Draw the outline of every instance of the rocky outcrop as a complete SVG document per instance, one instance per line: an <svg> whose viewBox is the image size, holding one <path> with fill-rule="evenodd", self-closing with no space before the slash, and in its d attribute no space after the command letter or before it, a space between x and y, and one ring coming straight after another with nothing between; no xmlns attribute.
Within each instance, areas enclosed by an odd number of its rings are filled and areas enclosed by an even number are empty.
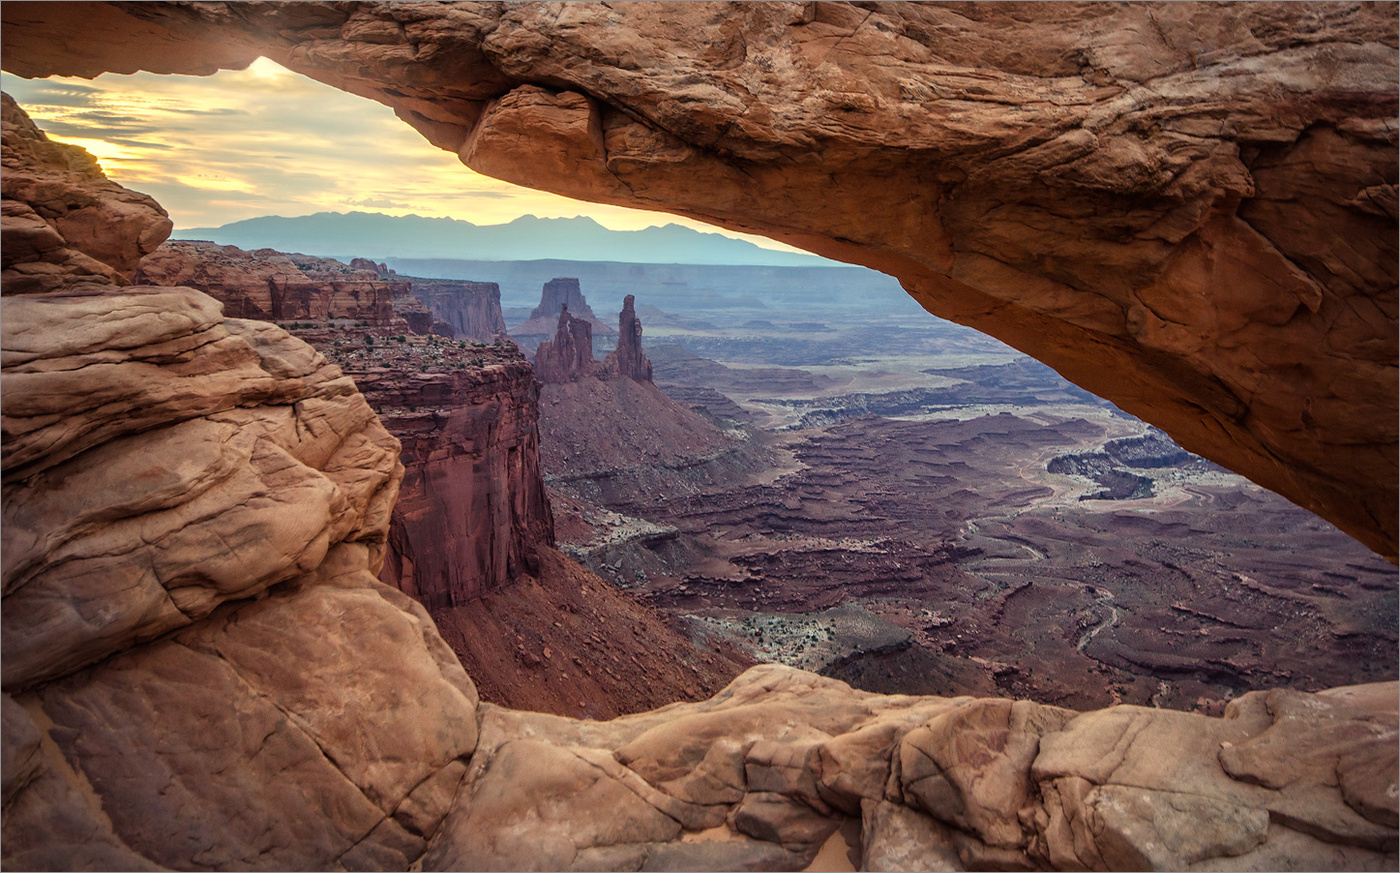
<svg viewBox="0 0 1400 873"><path fill-rule="evenodd" d="M3 142L3 171L0 178L0 274L5 294L48 292L85 282L129 284L141 258L159 246L173 228L164 210L150 197L123 188L107 180L95 159L82 148L50 141L17 106L8 94L1 95ZM66 243L70 237L81 242L81 246Z"/></svg>
<svg viewBox="0 0 1400 873"><path fill-rule="evenodd" d="M320 326L333 321L345 326L362 324L375 327L396 327L393 301L409 294L408 282L384 280L374 269L357 269L332 259L288 254L269 249L248 252L238 248L199 241L169 241L141 261L136 277L137 284L194 286L221 299L228 316L280 322L311 321Z"/></svg>
<svg viewBox="0 0 1400 873"><path fill-rule="evenodd" d="M538 460L538 389L528 364L515 348L405 335L404 306L384 306L410 300L408 280L381 280L377 271L353 270L340 262L264 250L252 253L210 243L168 243L143 261L138 279L193 286L223 302L226 310L290 319L294 333L327 356L358 387L389 431L402 442L403 481L393 512L381 579L433 609L464 604L536 567L536 549L553 543L553 529ZM313 324L294 321L303 315L313 301ZM491 284L492 299L499 322L498 290Z"/></svg>
<svg viewBox="0 0 1400 873"><path fill-rule="evenodd" d="M537 549L553 544L553 527L538 460L538 387L529 364L515 348L508 345L460 351L473 365L434 373L345 364L386 425L403 442L404 479L390 528L389 551L381 578L433 609L461 605L508 584L522 573L538 573Z"/></svg>
<svg viewBox="0 0 1400 873"><path fill-rule="evenodd" d="M91 280L95 249L81 233L51 228L62 290L0 297L3 505L3 865L13 869L801 869L824 848L874 869L1067 867L1395 869L1397 684L1245 694L1220 719L1128 706L1082 714L1023 701L872 695L789 667L755 667L711 699L601 723L485 706L419 603L376 580L400 473L394 442L349 379L312 348L273 325L224 317L216 300L190 288L125 287ZM413 354L443 368L427 337Z"/></svg>
<svg viewBox="0 0 1400 873"><path fill-rule="evenodd" d="M641 346L642 325L635 312L634 305L634 295L627 295L624 300L623 308L619 315L618 341L616 349L605 357L601 368L606 377L625 378L640 382L652 382L652 365L643 352Z"/></svg>
<svg viewBox="0 0 1400 873"><path fill-rule="evenodd" d="M552 339L541 342L536 350L533 363L536 377L543 384L556 384L575 381L595 375L598 368L593 356L592 337L592 325L587 318L577 318L570 314L566 305L562 305L559 313L556 331Z"/></svg>
<svg viewBox="0 0 1400 873"><path fill-rule="evenodd" d="M1384 869L1395 860L1393 771L1379 779L1358 760L1393 759L1395 684L1356 686L1315 694L1255 691L1232 703L1225 719L1129 706L1084 713L1026 702L975 698L881 697L787 667L754 667L711 700L595 724L482 706L480 743L458 799L424 856L424 869L805 869L825 847L837 870L1096 869ZM1297 760L1267 772L1252 767L1266 760L1278 765L1286 748Z"/></svg>
<svg viewBox="0 0 1400 873"><path fill-rule="evenodd" d="M512 337L528 351L534 350L540 344L556 334L561 310L568 309L572 317L588 323L590 335L610 336L615 330L597 318L581 291L578 278L555 278L544 284L540 303L532 312L528 320L511 331ZM591 343L590 339L589 354L591 360Z"/></svg>
<svg viewBox="0 0 1400 873"><path fill-rule="evenodd" d="M389 278L396 275L395 271L389 268L383 263L377 263L370 259L362 258L353 258L349 265L353 270L374 272L382 278Z"/></svg>
<svg viewBox="0 0 1400 873"><path fill-rule="evenodd" d="M136 265L125 257L160 241L136 239L169 222L147 199L119 190L93 169L90 186L79 188L69 169L96 164L47 144L7 100L5 158L27 149L50 163L26 165L33 192L57 192L96 216L122 215L147 203L150 214L98 229L50 215L42 234L50 259L5 275L0 320L3 451L3 863L15 869L404 868L420 855L444 814L476 741L476 691L420 605L376 581L401 473L397 446L349 379L306 344L269 324L225 317L217 300L190 288L118 286ZM17 215L28 231L43 202L13 210L7 200L5 220Z"/></svg>
<svg viewBox="0 0 1400 873"><path fill-rule="evenodd" d="M1044 6L810 3L716 4L293 4L266 6L69 4L17 7L4 27L4 67L17 75L94 75L103 71L203 72L245 64L261 53L296 71L387 104L428 139L483 173L581 199L672 211L895 274L926 309L1004 340L1172 435L1185 448L1223 464L1317 512L1393 559L1400 502L1397 397L1397 24L1392 8L1361 3L1210 5L1199 3Z"/></svg>
<svg viewBox="0 0 1400 873"><path fill-rule="evenodd" d="M395 315L403 319L408 330L415 334L424 335L432 334L451 339L455 335L449 324L436 318L434 313L430 308L415 297L395 297L391 303Z"/></svg>
<svg viewBox="0 0 1400 873"><path fill-rule="evenodd" d="M443 322L451 328L450 337L485 343L495 342L506 330L500 302L500 291L498 283L415 279L411 283L411 293L431 310L435 318Z"/></svg>
<svg viewBox="0 0 1400 873"><path fill-rule="evenodd" d="M537 378L544 384L559 384L592 377L608 380L625 378L640 382L652 382L652 365L641 350L642 326L634 310L634 295L627 295L619 319L617 348L600 363L593 358L592 322L586 317L575 317L562 303L553 338L539 343L533 361Z"/></svg>

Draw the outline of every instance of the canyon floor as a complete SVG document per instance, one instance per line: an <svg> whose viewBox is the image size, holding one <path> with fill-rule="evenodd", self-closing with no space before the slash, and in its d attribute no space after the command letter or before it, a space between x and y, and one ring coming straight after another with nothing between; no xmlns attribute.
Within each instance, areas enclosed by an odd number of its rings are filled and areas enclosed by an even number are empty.
<svg viewBox="0 0 1400 873"><path fill-rule="evenodd" d="M800 297L748 288L697 294L683 282L659 282L637 300L657 388L697 414L688 425L667 402L637 391L625 398L592 385L547 386L542 394L541 449L561 546L593 570L669 613L699 643L729 642L756 660L812 669L867 690L890 693L1013 695L1080 709L1127 702L1218 714L1228 700L1250 689L1280 686L1310 689L1396 678L1396 569L1313 514L1176 446L1158 432L1000 343L946 321L910 319L898 289ZM600 313L615 305L595 288L590 299Z"/></svg>

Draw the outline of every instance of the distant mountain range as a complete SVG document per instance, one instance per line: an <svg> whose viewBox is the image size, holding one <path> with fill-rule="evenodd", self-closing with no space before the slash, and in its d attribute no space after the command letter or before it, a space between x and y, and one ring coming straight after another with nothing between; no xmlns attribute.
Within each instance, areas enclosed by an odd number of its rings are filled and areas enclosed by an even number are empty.
<svg viewBox="0 0 1400 873"><path fill-rule="evenodd" d="M611 231L590 218L540 218L530 215L500 225L477 225L464 220L358 212L343 213L325 212L301 217L265 216L213 227L178 230L171 237L184 240L206 240L247 249L268 248L328 257L407 258L441 258L500 261L551 259L669 264L786 266L847 266L815 256L768 250L748 242L672 224L635 231Z"/></svg>

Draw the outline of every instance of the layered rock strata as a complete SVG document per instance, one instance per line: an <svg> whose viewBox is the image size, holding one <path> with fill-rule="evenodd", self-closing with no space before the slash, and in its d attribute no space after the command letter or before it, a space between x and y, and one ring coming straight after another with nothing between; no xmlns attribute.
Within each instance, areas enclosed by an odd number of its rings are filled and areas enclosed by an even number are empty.
<svg viewBox="0 0 1400 873"><path fill-rule="evenodd" d="M138 284L196 287L220 299L229 317L291 323L312 322L318 327L333 322L342 326L365 326L406 329L406 322L395 322L394 300L409 295L409 282L383 279L376 270L355 268L333 259L288 254L269 249L248 252L238 248L200 241L169 241L143 259L135 279Z"/></svg>
<svg viewBox="0 0 1400 873"><path fill-rule="evenodd" d="M409 324L388 304L408 298L410 283L402 279L385 280L369 270L354 270L340 262L264 250L252 253L210 243L168 243L143 261L137 280L189 285L210 294L235 311L290 320L294 333L317 348L353 380L390 432L402 442L403 483L395 504L381 578L433 609L461 605L536 568L535 549L553 543L553 530L538 460L538 390L529 365L513 346L441 341L435 334L424 337L401 333ZM306 316L310 300L314 325L294 320ZM493 303L499 321L498 289Z"/></svg>
<svg viewBox="0 0 1400 873"><path fill-rule="evenodd" d="M1035 869L1385 869L1396 861L1393 762L1384 773L1363 762L1394 761L1395 684L1355 686L1311 695L1284 691L1248 694L1230 705L1225 719L1129 706L1082 713L1017 700L874 696L802 671L771 665L753 668L709 701L595 724L482 706L480 744L455 803L424 857L424 869L805 869L824 848L831 869L894 870Z"/></svg>
<svg viewBox="0 0 1400 873"><path fill-rule="evenodd" d="M141 259L159 246L174 227L163 209L149 196L124 189L106 178L95 159L83 149L49 141L7 93L0 96L3 113L3 173L0 182L4 236L0 236L0 275L7 295L59 290L81 282L129 284ZM68 245L67 236L82 239L81 247Z"/></svg>
<svg viewBox="0 0 1400 873"><path fill-rule="evenodd" d="M494 342L505 334L506 328L501 308L499 284L492 282L475 282L421 279L411 280L411 293L432 311L433 316L451 328L450 337L484 343Z"/></svg>
<svg viewBox="0 0 1400 873"><path fill-rule="evenodd" d="M541 342L535 352L533 363L537 379L543 384L559 384L593 376L598 368L593 355L592 324L585 318L576 318L567 310L567 304L560 308L556 330L552 339Z"/></svg>
<svg viewBox="0 0 1400 873"><path fill-rule="evenodd" d="M4 67L24 76L132 71L207 73L264 55L293 70L386 104L428 139L482 173L581 199L672 211L894 274L929 311L995 335L1172 435L1186 449L1220 462L1327 518L1393 560L1400 503L1397 386L1397 22L1393 7L1359 3L1154 4L1017 6L839 2L751 4L464 3L434 6L388 3L259 5L36 4L18 7L5 20Z"/></svg>
<svg viewBox="0 0 1400 873"><path fill-rule="evenodd" d="M629 294L624 299L623 309L619 314L618 340L616 348L605 357L601 368L605 378L625 378L640 382L652 382L652 365L641 349L642 324L634 309L635 297Z"/></svg>
<svg viewBox="0 0 1400 873"><path fill-rule="evenodd" d="M45 220L51 260L42 293L25 281L0 288L0 381L3 475L3 865L14 869L801 869L824 849L869 869L1074 868L1395 869L1397 684L1246 694L1221 719L1127 706L1083 714L1024 701L873 696L790 668L755 667L710 700L601 723L479 705L476 690L418 603L376 580L400 474L395 444L348 378L305 343L269 324L224 317L216 300L190 288L127 288L92 278L120 274L80 232ZM4 128L61 173L72 153L50 145L7 103ZM33 215L6 202L0 232L32 232Z"/></svg>
<svg viewBox="0 0 1400 873"><path fill-rule="evenodd" d="M312 348L270 324L225 317L214 298L184 287L122 287L136 265L128 255L157 245L168 222L153 202L106 182L91 159L48 142L7 98L4 105L5 160L24 155L33 174L7 173L2 231L44 241L49 260L23 262L4 278L0 323L3 448L3 864L14 869L404 868L420 855L446 810L476 742L476 690L419 605L376 580L400 478L398 447L348 378ZM54 194L96 216L127 214L128 220L97 228L22 198ZM89 183L70 189L72 167L82 167Z"/></svg>
<svg viewBox="0 0 1400 873"><path fill-rule="evenodd" d="M513 346L503 345L454 352L471 358L470 366L438 372L415 372L360 363L345 365L387 426L403 442L402 460L406 471L390 529L389 552L381 578L432 608L461 605L508 584L522 573L538 573L537 548L553 544L553 527L539 464L537 423L539 388L529 364Z"/></svg>

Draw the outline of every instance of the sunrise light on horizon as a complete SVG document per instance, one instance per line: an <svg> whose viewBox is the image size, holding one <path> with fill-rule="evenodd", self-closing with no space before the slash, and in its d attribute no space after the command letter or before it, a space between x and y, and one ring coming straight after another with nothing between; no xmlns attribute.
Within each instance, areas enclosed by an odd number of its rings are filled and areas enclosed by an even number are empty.
<svg viewBox="0 0 1400 873"><path fill-rule="evenodd" d="M335 89L260 58L243 71L225 71L206 77L149 74L105 74L93 80L63 77L30 80L0 73L0 84L52 139L84 147L97 158L110 179L153 197L168 211L177 230L217 226L264 215L292 217L322 212L360 211L453 218L484 225L506 223L527 214L548 218L589 217L612 230L634 230L673 223L783 251L801 251L764 237L738 233L681 216L580 201L519 186L476 173L449 152L434 147L384 105Z"/></svg>

